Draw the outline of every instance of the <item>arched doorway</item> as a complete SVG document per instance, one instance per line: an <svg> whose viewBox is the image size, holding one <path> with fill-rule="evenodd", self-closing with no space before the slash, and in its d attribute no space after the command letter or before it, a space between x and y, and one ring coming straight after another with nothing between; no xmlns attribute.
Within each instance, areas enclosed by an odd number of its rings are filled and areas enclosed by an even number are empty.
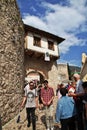
<svg viewBox="0 0 87 130"><path fill-rule="evenodd" d="M31 71L26 75L25 80L27 80L29 83L29 81L34 80L38 82L39 83L43 83L43 82L45 78L46 77L39 72L33 71Z"/></svg>

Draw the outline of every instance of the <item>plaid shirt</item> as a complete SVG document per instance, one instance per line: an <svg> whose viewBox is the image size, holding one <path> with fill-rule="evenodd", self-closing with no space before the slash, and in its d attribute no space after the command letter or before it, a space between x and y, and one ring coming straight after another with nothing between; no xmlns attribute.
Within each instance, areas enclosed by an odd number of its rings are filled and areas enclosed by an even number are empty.
<svg viewBox="0 0 87 130"><path fill-rule="evenodd" d="M47 103L51 100L54 95L54 93L53 88L49 87L47 89L43 88L41 90L41 98L43 98L43 101Z"/></svg>

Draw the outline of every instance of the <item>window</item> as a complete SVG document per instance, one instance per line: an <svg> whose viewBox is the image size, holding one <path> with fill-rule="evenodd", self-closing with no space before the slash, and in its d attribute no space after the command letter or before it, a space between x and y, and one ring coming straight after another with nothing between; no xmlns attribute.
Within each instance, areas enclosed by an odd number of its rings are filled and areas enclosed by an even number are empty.
<svg viewBox="0 0 87 130"><path fill-rule="evenodd" d="M52 41L48 41L48 49L55 51L54 50L54 43Z"/></svg>
<svg viewBox="0 0 87 130"><path fill-rule="evenodd" d="M34 36L34 40L33 45L36 46L41 47L41 38Z"/></svg>

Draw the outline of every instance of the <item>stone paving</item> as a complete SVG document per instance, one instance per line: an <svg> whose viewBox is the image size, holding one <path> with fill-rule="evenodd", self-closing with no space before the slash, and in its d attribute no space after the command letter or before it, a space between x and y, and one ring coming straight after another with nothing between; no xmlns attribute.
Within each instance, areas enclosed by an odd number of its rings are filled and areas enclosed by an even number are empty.
<svg viewBox="0 0 87 130"><path fill-rule="evenodd" d="M3 125L2 130L32 130L32 124L28 129L27 127L26 112L24 108L22 112L20 112L20 122L19 123L15 122L17 121L17 117L19 116L17 116L4 126ZM36 130L46 130L45 124L44 123L44 119L45 115L44 114L44 110L41 110L37 109L36 112L36 117L38 117L38 119L36 123ZM57 97L55 97L54 100L54 115L55 113L57 101ZM57 128L59 127L55 128L55 130L60 130Z"/></svg>

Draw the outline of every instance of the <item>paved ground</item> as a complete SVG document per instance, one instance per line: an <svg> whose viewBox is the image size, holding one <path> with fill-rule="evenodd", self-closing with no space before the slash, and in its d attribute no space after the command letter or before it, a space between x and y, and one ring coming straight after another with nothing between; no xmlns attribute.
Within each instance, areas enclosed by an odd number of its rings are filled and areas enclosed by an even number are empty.
<svg viewBox="0 0 87 130"><path fill-rule="evenodd" d="M1 130L32 130L32 126L31 125L28 129L27 127L27 123L26 116L25 108L20 114L20 123L18 123L16 122L17 118L16 116L14 119L13 119L8 123L4 126L3 125L3 129ZM36 130L46 130L45 124L44 123L44 119L45 115L44 114L44 110L40 110L38 109L36 110L36 114L38 118L38 119L36 123L36 128L37 126ZM57 97L55 97L54 102L54 115L55 113L56 105L57 101ZM57 128L59 127L55 128L55 130L60 130Z"/></svg>

